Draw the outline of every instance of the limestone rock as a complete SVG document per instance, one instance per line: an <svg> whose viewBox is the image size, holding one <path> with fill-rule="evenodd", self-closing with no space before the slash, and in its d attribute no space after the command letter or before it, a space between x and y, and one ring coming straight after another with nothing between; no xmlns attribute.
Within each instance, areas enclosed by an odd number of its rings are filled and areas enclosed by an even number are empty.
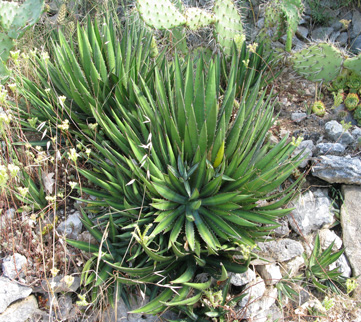
<svg viewBox="0 0 361 322"><path fill-rule="evenodd" d="M282 275L279 266L275 264L270 264L268 265L263 265L257 266L257 270L260 275L264 281L266 285L272 285L276 284L282 279Z"/></svg>
<svg viewBox="0 0 361 322"><path fill-rule="evenodd" d="M0 322L23 322L28 321L28 320L33 314L37 312L38 308L38 304L36 299L34 295L31 295L24 299L13 304L7 308L5 312L3 312L0 316Z"/></svg>
<svg viewBox="0 0 361 322"><path fill-rule="evenodd" d="M19 284L15 282L13 282L8 279L4 277L0 277L0 313L3 313L10 304L15 301L25 298L31 294L32 290L30 287L26 287Z"/></svg>
<svg viewBox="0 0 361 322"><path fill-rule="evenodd" d="M308 161L312 158L313 154L313 152L315 148L314 144L312 140L303 140L299 145L294 151L292 155L294 156L298 154L302 151L301 158L305 157L305 158L298 167L303 168L308 164Z"/></svg>
<svg viewBox="0 0 361 322"><path fill-rule="evenodd" d="M339 155L337 156L343 155L345 150L345 146L339 143L332 143L328 142L326 143L320 143L316 145L314 153L315 156L324 155Z"/></svg>
<svg viewBox="0 0 361 322"><path fill-rule="evenodd" d="M326 123L325 128L326 133L329 139L333 140L333 141L344 145L348 145L354 143L354 139L352 135L347 131L344 131L344 130L341 124L334 120L333 120Z"/></svg>
<svg viewBox="0 0 361 322"><path fill-rule="evenodd" d="M287 238L283 238L285 239L280 239L276 241L275 240L267 242L259 242L258 245L260 249L259 251L255 251L260 257L264 257L267 259L279 262L284 262L301 255L305 251L301 243L297 241Z"/></svg>
<svg viewBox="0 0 361 322"><path fill-rule="evenodd" d="M40 287L34 289L35 292L43 293L44 292L49 292L49 287L53 288L51 292L58 293L76 292L80 285L80 277L78 276L74 276L74 280L72 284L71 285L67 285L66 281L64 281L64 276L60 275L58 275L53 278L49 278L47 281L43 280Z"/></svg>
<svg viewBox="0 0 361 322"><path fill-rule="evenodd" d="M334 218L333 214L331 210L331 201L327 194L328 193L327 189L318 189L313 192L309 190L305 194L301 195L297 201L294 205L295 209L288 215L289 223L293 230L299 234L307 235L314 231L329 225L334 222Z"/></svg>
<svg viewBox="0 0 361 322"><path fill-rule="evenodd" d="M7 257L3 259L2 267L3 273L4 276L9 278L10 279L14 279L17 277L23 277L28 263L28 261L26 257L17 253L15 253L15 254L7 256Z"/></svg>
<svg viewBox="0 0 361 322"><path fill-rule="evenodd" d="M65 234L68 238L72 239L76 239L81 232L82 230L83 225L80 219L82 217L81 216L80 212L76 212L73 214L68 216L66 220L58 225L57 230L59 234L63 235Z"/></svg>
<svg viewBox="0 0 361 322"><path fill-rule="evenodd" d="M299 274L299 271L302 266L304 266L305 262L303 256L297 256L291 260L282 264L285 270L284 275L290 278L294 277Z"/></svg>
<svg viewBox="0 0 361 322"><path fill-rule="evenodd" d="M331 183L357 184L361 185L361 162L359 158L355 157L353 158L349 156L342 157L329 155L330 156L322 156L315 158L315 163L312 169L312 175Z"/></svg>
<svg viewBox="0 0 361 322"><path fill-rule="evenodd" d="M296 112L291 114L291 120L295 122L295 123L299 123L303 121L303 120L307 118L307 114L305 113L300 113Z"/></svg>
<svg viewBox="0 0 361 322"><path fill-rule="evenodd" d="M361 244L361 206L360 202L361 198L361 186L342 186L342 191L344 198L344 202L341 208L341 223L343 235L343 243L345 248L345 252L350 262L353 272L353 276L361 275L361 258L360 254ZM356 293L361 297L361 276L358 279L358 286Z"/></svg>
<svg viewBox="0 0 361 322"><path fill-rule="evenodd" d="M338 236L332 231L328 229L323 229L319 231L319 234L320 244L323 250L324 250L331 245L332 242L335 242L333 247L332 249L334 252L339 250L342 246L342 239Z"/></svg>
<svg viewBox="0 0 361 322"><path fill-rule="evenodd" d="M327 40L331 34L334 30L333 28L329 27L318 27L312 31L311 36L313 40Z"/></svg>
<svg viewBox="0 0 361 322"><path fill-rule="evenodd" d="M235 286L242 286L247 284L255 280L256 276L255 272L252 269L248 268L248 269L246 272L242 273L232 273L230 283Z"/></svg>

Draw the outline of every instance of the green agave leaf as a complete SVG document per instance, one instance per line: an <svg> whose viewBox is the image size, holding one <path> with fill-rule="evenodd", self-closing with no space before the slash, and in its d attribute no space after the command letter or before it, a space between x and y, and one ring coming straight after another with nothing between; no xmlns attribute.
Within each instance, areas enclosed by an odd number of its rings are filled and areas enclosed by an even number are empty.
<svg viewBox="0 0 361 322"><path fill-rule="evenodd" d="M163 304L169 306L181 306L186 305L190 306L193 305L199 301L202 295L202 293L198 293L198 294L192 297L182 300L178 301L166 302L162 301Z"/></svg>
<svg viewBox="0 0 361 322"><path fill-rule="evenodd" d="M204 290L210 287L212 282L211 279L209 281L202 283L191 283L187 282L183 283L183 285L188 286L195 289L203 291Z"/></svg>
<svg viewBox="0 0 361 322"><path fill-rule="evenodd" d="M157 183L153 183L153 185L159 194L166 199L180 204L185 204L187 200L187 198L171 190L163 185L161 185Z"/></svg>
<svg viewBox="0 0 361 322"><path fill-rule="evenodd" d="M171 298L174 293L172 289L168 288L161 293L161 294L145 305L139 309L133 310L128 313L147 313L151 311L153 311L160 308L164 309L164 304L161 302L165 302L167 301Z"/></svg>
<svg viewBox="0 0 361 322"><path fill-rule="evenodd" d="M172 281L171 280L171 284L183 284L189 282L194 276L194 274L196 270L196 266L194 265L188 264L186 269L184 273L176 279Z"/></svg>

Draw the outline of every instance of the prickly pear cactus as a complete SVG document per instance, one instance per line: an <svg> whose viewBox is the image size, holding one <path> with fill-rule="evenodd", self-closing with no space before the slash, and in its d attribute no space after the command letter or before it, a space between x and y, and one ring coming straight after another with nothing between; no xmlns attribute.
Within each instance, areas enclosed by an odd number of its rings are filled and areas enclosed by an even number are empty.
<svg viewBox="0 0 361 322"><path fill-rule="evenodd" d="M44 0L27 0L23 3L15 2L0 1L0 28L2 31L0 34L0 78L2 78L8 74L6 63L9 57L10 51L14 45L13 40L22 36L26 29L36 23L43 11L44 5Z"/></svg>
<svg viewBox="0 0 361 322"><path fill-rule="evenodd" d="M361 54L358 54L360 55L354 57L345 59L344 64L344 68L350 69L349 70L361 75Z"/></svg>
<svg viewBox="0 0 361 322"><path fill-rule="evenodd" d="M235 37L238 42L244 42L246 37L244 31L241 17L238 12L232 0L216 0L213 9L216 22L215 25L215 37L218 43L223 50L225 54L230 54L233 44Z"/></svg>
<svg viewBox="0 0 361 322"><path fill-rule="evenodd" d="M336 78L339 74L341 69L343 58L341 52L335 47L327 43L318 43L320 44L315 44L298 52L294 54L292 60L294 65L293 66L296 72L303 77L311 81L318 82L329 82Z"/></svg>
<svg viewBox="0 0 361 322"><path fill-rule="evenodd" d="M197 30L204 27L212 24L215 22L215 18L213 14L203 9L197 8L189 8L185 10L186 26L191 30Z"/></svg>
<svg viewBox="0 0 361 322"><path fill-rule="evenodd" d="M19 6L15 13L11 24L8 29L8 34L10 38L16 39L22 36L26 29L33 25L37 22L41 15L43 11L44 7L44 0L27 0ZM7 15L7 13L0 12L1 16Z"/></svg>
<svg viewBox="0 0 361 322"><path fill-rule="evenodd" d="M277 31L274 40L279 39L286 31L287 37L285 50L289 52L291 51L292 43L292 39L297 29L304 7L301 0L272 0L267 3L265 10L265 28L277 27Z"/></svg>
<svg viewBox="0 0 361 322"><path fill-rule="evenodd" d="M137 0L137 6L139 13L141 17L148 26L161 30L167 29L171 29L175 27L183 25L186 23L186 19L178 10L175 5L168 0Z"/></svg>
<svg viewBox="0 0 361 322"><path fill-rule="evenodd" d="M285 48L286 51L289 52L291 51L292 43L292 38L294 35L297 29L299 21L300 21L301 15L304 9L303 5L301 0L285 0L281 1L281 9L286 19L287 29L287 38Z"/></svg>

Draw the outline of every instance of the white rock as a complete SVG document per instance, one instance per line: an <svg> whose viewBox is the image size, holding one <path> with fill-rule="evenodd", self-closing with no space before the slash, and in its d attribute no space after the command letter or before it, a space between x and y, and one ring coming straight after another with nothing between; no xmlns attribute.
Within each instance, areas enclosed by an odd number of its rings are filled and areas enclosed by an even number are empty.
<svg viewBox="0 0 361 322"><path fill-rule="evenodd" d="M361 185L361 162L360 158L356 157L352 157L348 155L343 157L341 156L327 155L314 158L315 163L312 169L312 175L317 177L330 183L340 183L352 185L354 184Z"/></svg>
<svg viewBox="0 0 361 322"><path fill-rule="evenodd" d="M301 235L305 235L309 234L313 231L326 227L330 225L334 222L334 217L331 205L331 201L327 194L328 194L328 189L318 189L313 192L309 190L305 194L301 195L297 201L293 206L296 208L288 215L289 223L295 232Z"/></svg>
<svg viewBox="0 0 361 322"><path fill-rule="evenodd" d="M352 268L353 276L361 276L361 258L360 254L361 238L360 230L361 224L361 207L360 203L361 197L361 186L342 186L342 191L344 198L344 202L341 208L341 221L343 240L346 255ZM358 277L358 286L354 293L355 298L361 298L361 277Z"/></svg>
<svg viewBox="0 0 361 322"><path fill-rule="evenodd" d="M327 134L328 137L335 142L336 142L340 143L344 145L348 145L354 143L355 139L353 137L349 132L350 131L344 131L344 130L341 124L334 120L327 122L325 126L325 130Z"/></svg>
<svg viewBox="0 0 361 322"><path fill-rule="evenodd" d="M343 274L341 275L348 278L352 276L352 271L345 254L342 254L338 259L338 260L330 265L329 268L331 270L337 267L338 267L339 272Z"/></svg>
<svg viewBox="0 0 361 322"><path fill-rule="evenodd" d="M10 279L15 279L16 277L20 277L20 278L24 276L24 271L26 270L27 264L28 262L26 257L17 253L13 255L7 256L7 257L3 259L2 270L3 270L3 274L4 276L9 278Z"/></svg>
<svg viewBox="0 0 361 322"><path fill-rule="evenodd" d="M302 141L292 154L292 156L296 156L297 155L302 151L303 151L300 157L300 159L305 158L301 163L299 166L299 167L303 168L307 165L309 160L312 158L314 149L315 149L315 146L312 140L304 140L306 141Z"/></svg>
<svg viewBox="0 0 361 322"><path fill-rule="evenodd" d="M4 277L0 277L0 313L3 313L10 304L15 301L25 298L31 294L32 290L30 287L26 287L11 281L8 279Z"/></svg>
<svg viewBox="0 0 361 322"><path fill-rule="evenodd" d="M268 264L270 265L265 265L257 266L257 270L263 279L266 285L272 285L276 284L282 279L282 275L279 266L275 264Z"/></svg>
<svg viewBox="0 0 361 322"><path fill-rule="evenodd" d="M235 286L242 286L247 284L254 280L255 280L256 276L255 272L252 269L248 268L248 269L246 272L242 273L232 273L230 283Z"/></svg>
<svg viewBox="0 0 361 322"><path fill-rule="evenodd" d="M243 300L248 299L247 301L242 301L244 305L243 306L239 305L243 308L242 313L242 318L250 319L256 321L268 321L263 319L267 317L269 308L274 304L277 299L277 289L273 287L268 288L264 287L259 287L259 289L254 291L254 293L250 293L252 289L248 290L250 294L246 296ZM253 288L257 287L255 285Z"/></svg>
<svg viewBox="0 0 361 322"><path fill-rule="evenodd" d="M13 304L7 308L5 312L3 312L0 316L0 322L23 322L28 321L28 320L33 314L37 312L38 308L38 304L36 299L34 295L32 295L24 299Z"/></svg>
<svg viewBox="0 0 361 322"><path fill-rule="evenodd" d="M297 241L287 238L283 238L285 239L280 239L276 241L263 242L259 242L258 245L260 249L259 251L254 251L261 257L266 258L271 261L284 262L301 255L305 251L301 243Z"/></svg>
<svg viewBox="0 0 361 322"><path fill-rule="evenodd" d="M81 216L80 212L76 212L73 214L68 216L66 220L58 225L57 230L59 234L63 235L65 234L68 238L72 239L76 239L81 232L82 230L83 225L80 219L82 217Z"/></svg>
<svg viewBox="0 0 361 322"><path fill-rule="evenodd" d="M321 229L319 232L319 237L321 246L323 250L330 246L332 242L334 242L333 251L335 251L339 250L342 246L342 239L338 236L332 231L328 229Z"/></svg>
<svg viewBox="0 0 361 322"><path fill-rule="evenodd" d="M261 299L263 295L264 295L266 290L266 286L262 278L258 277L254 280L254 281L248 284L247 285L244 291L244 292L248 294L237 304L242 308L246 307L248 308L253 303Z"/></svg>
<svg viewBox="0 0 361 322"><path fill-rule="evenodd" d="M283 263L282 263L285 270L285 274L284 275L291 278L292 277L296 277L294 276L298 275L300 268L305 264L304 259L302 256L298 256L287 262Z"/></svg>

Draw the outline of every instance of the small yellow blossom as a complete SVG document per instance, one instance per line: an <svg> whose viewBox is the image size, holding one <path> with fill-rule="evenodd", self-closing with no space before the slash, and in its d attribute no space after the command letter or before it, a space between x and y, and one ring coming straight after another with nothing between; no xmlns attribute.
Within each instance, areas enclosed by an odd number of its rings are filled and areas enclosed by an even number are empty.
<svg viewBox="0 0 361 322"><path fill-rule="evenodd" d="M55 267L53 267L50 271L53 277L57 276L57 275L59 271L60 270Z"/></svg>

